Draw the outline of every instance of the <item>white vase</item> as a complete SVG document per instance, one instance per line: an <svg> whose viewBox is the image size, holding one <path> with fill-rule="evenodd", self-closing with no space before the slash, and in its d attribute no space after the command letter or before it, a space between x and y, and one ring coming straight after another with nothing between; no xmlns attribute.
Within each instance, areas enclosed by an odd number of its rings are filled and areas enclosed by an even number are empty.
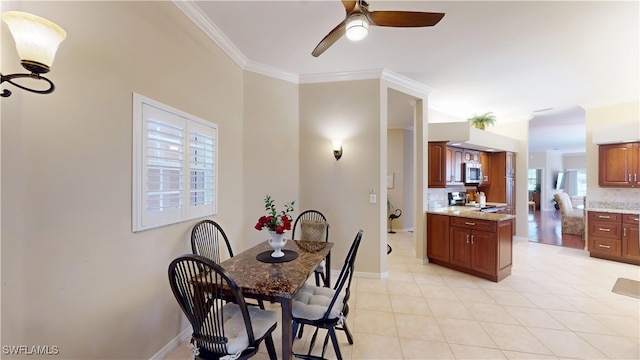
<svg viewBox="0 0 640 360"><path fill-rule="evenodd" d="M287 238L284 238L284 233L282 234L278 234L274 231L269 231L271 237L268 241L270 245L274 250L274 251L271 255L271 257L278 258L285 256L284 252L282 252L282 248L285 246Z"/></svg>

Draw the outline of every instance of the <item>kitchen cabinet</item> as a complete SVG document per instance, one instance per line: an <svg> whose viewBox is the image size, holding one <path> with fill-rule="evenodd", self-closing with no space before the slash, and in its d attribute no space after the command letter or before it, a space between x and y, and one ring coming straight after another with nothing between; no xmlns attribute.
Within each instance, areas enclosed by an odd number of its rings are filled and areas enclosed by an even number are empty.
<svg viewBox="0 0 640 360"><path fill-rule="evenodd" d="M464 149L464 162L477 163L481 162L480 161L480 151L472 150L468 149Z"/></svg>
<svg viewBox="0 0 640 360"><path fill-rule="evenodd" d="M427 218L427 255L430 262L456 270L497 282L510 275L512 263L512 246L513 218L497 221L465 217L434 214L428 213ZM448 233L448 242L443 240Z"/></svg>
<svg viewBox="0 0 640 360"><path fill-rule="evenodd" d="M451 264L467 268L476 271L491 275L495 275L494 263L496 263L495 252L491 250L496 248L496 234L490 232L474 230L453 226L450 230L451 256Z"/></svg>
<svg viewBox="0 0 640 360"><path fill-rule="evenodd" d="M640 233L639 229L640 215L624 214L622 218L623 233L622 234L622 257L640 263Z"/></svg>
<svg viewBox="0 0 640 360"><path fill-rule="evenodd" d="M638 227L639 215L604 212L588 211L588 248L591 257L594 257L640 265L640 241Z"/></svg>
<svg viewBox="0 0 640 360"><path fill-rule="evenodd" d="M429 172L428 177L428 188L445 188L448 179L447 176L447 147L446 142L428 142L428 160L429 158L428 169Z"/></svg>
<svg viewBox="0 0 640 360"><path fill-rule="evenodd" d="M462 184L463 181L462 172L464 154L464 150L461 148L451 147L447 147L447 171L446 175L448 183L455 183Z"/></svg>
<svg viewBox="0 0 640 360"><path fill-rule="evenodd" d="M480 186L489 186L491 183L491 158L488 153L484 152L480 152L479 156L481 167L482 165L483 177Z"/></svg>
<svg viewBox="0 0 640 360"><path fill-rule="evenodd" d="M599 186L604 187L640 187L640 142L627 143L599 145Z"/></svg>
<svg viewBox="0 0 640 360"><path fill-rule="evenodd" d="M426 231L427 237L427 257L430 259L434 259L445 262L449 262L450 256L449 224L449 216L443 215L429 214L427 217L427 227Z"/></svg>
<svg viewBox="0 0 640 360"><path fill-rule="evenodd" d="M491 163L489 175L491 179L490 185L480 184L480 190L485 192L488 201L492 202L507 203L506 207L503 209L503 213L515 215L516 203L515 167L515 158L516 154L509 152L495 152L490 154Z"/></svg>

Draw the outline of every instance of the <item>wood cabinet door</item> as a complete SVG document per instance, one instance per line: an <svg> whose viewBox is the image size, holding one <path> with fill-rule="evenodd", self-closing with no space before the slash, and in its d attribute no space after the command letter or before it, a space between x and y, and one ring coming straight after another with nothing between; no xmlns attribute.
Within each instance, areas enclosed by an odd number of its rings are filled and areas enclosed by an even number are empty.
<svg viewBox="0 0 640 360"><path fill-rule="evenodd" d="M462 183L463 179L462 174L462 168L464 156L463 152L465 152L460 148L448 147L448 153L447 155L449 163L449 172L448 181L455 183Z"/></svg>
<svg viewBox="0 0 640 360"><path fill-rule="evenodd" d="M515 153L509 152L507 152L506 155L506 176L509 177L515 177L516 171L515 169L516 165Z"/></svg>
<svg viewBox="0 0 640 360"><path fill-rule="evenodd" d="M626 258L635 260L640 262L640 235L639 226L636 224L632 224L625 223L623 226L622 249L622 256Z"/></svg>
<svg viewBox="0 0 640 360"><path fill-rule="evenodd" d="M635 157L633 153L635 143L624 143L622 144L599 145L599 185L603 187L628 187L632 186L634 164L633 161Z"/></svg>
<svg viewBox="0 0 640 360"><path fill-rule="evenodd" d="M511 209L509 213L510 214L515 215L516 192L515 183L515 178L508 177L507 179L506 177L506 186L505 191L507 207Z"/></svg>
<svg viewBox="0 0 640 360"><path fill-rule="evenodd" d="M491 169L491 159L489 155L485 152L480 152L480 163L482 167L482 171L483 175L482 180L480 186L486 186L490 185L491 181L491 175L490 177Z"/></svg>
<svg viewBox="0 0 640 360"><path fill-rule="evenodd" d="M445 215L427 214L427 227L426 231L427 237L427 256L430 260L434 259L446 262L449 262L450 257L449 216Z"/></svg>
<svg viewBox="0 0 640 360"><path fill-rule="evenodd" d="M633 157L632 161L633 167L633 178L634 186L640 186L640 143L634 143L633 152L632 150Z"/></svg>
<svg viewBox="0 0 640 360"><path fill-rule="evenodd" d="M471 236L470 266L473 270L492 275L497 275L497 237L495 233L480 231L472 231Z"/></svg>
<svg viewBox="0 0 640 360"><path fill-rule="evenodd" d="M470 248L470 238L471 230L455 227L450 227L450 247L451 245L450 254L450 264L456 265L469 268L471 259Z"/></svg>
<svg viewBox="0 0 640 360"><path fill-rule="evenodd" d="M447 177L447 152L446 154L447 149L446 142L429 142L428 146L429 156L428 171L429 169L428 180L428 187L433 188L442 188L446 187Z"/></svg>

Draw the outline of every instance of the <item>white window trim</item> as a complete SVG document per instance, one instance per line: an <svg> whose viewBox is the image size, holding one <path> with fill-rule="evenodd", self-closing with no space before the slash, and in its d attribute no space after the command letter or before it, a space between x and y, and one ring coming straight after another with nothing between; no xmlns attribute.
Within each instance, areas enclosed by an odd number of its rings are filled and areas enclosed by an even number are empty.
<svg viewBox="0 0 640 360"><path fill-rule="evenodd" d="M207 121L133 92L133 141L132 164L132 231L137 232L194 219L217 214L218 210L218 125ZM184 142L183 187L183 205L181 209L171 214L151 215L145 212L147 191L145 182L146 158L146 120L143 113L145 105L167 113L168 118L173 118L167 122L175 121L182 122L185 130ZM213 183L213 200L211 204L206 206L191 206L189 195L190 191L190 163L189 159L190 133L191 128L207 131L211 131L211 135L214 139L213 148L214 152Z"/></svg>

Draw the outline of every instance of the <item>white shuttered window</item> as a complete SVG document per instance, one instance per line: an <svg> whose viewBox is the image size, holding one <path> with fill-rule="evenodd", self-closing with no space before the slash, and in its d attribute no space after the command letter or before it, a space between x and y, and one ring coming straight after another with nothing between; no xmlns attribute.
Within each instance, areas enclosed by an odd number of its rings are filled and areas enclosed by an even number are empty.
<svg viewBox="0 0 640 360"><path fill-rule="evenodd" d="M133 191L133 231L139 231L215 214L217 210L217 127L218 126L134 93L134 145L133 164L134 168Z"/></svg>

